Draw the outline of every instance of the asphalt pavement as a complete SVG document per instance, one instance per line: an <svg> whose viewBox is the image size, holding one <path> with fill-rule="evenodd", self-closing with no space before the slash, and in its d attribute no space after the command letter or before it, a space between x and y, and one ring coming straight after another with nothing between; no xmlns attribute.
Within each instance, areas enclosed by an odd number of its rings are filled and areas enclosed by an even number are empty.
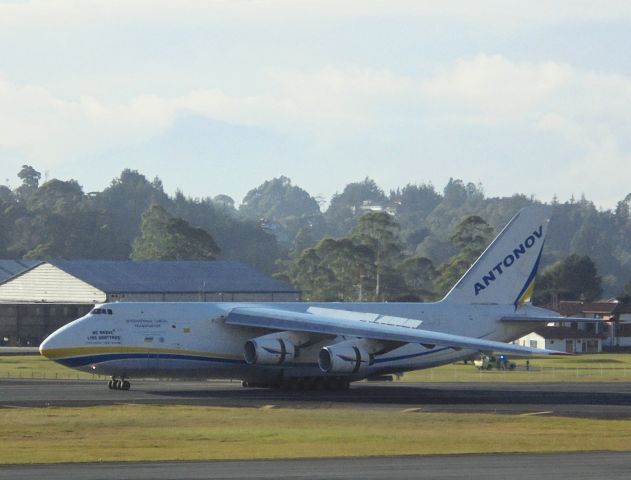
<svg viewBox="0 0 631 480"><path fill-rule="evenodd" d="M419 408L424 411L468 413L472 412L518 414L536 414L612 419L631 419L631 383L578 382L574 383L414 383L392 382L360 382L343 392L291 392L271 389L243 388L239 382L217 381L200 382L134 381L130 391L109 390L103 381L23 380L0 379L0 407L84 406L122 404L156 404L258 407L271 404L291 408Z"/></svg>
<svg viewBox="0 0 631 480"><path fill-rule="evenodd" d="M631 453L571 453L567 454L521 454L422 456L403 457L253 461L179 462L102 463L98 464L0 466L0 479L15 480L42 478L49 480L93 480L116 479L154 480L175 479L183 480L220 479L268 480L273 479L354 479L358 478L370 480L436 479L447 480L463 479L506 480L551 480L566 479L579 480L608 478L613 479L628 479L631 462Z"/></svg>

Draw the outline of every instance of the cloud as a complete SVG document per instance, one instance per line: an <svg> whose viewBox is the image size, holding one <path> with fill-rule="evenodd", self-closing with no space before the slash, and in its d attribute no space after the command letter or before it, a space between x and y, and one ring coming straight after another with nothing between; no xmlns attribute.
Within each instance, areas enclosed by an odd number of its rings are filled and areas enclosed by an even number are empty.
<svg viewBox="0 0 631 480"><path fill-rule="evenodd" d="M254 126L316 137L320 135L340 135L383 123L381 116L390 101L404 98L414 87L410 80L398 77L386 71L352 68L346 70L327 67L310 73L275 70L270 74L275 84L274 91L263 95L241 96L229 95L218 89L195 90L179 96L139 95L124 103L107 103L89 95L69 100L58 98L40 85L22 85L0 80L0 148L24 151L30 159L46 163L55 163L67 157L143 141L165 130L179 115L194 114L237 125Z"/></svg>
<svg viewBox="0 0 631 480"><path fill-rule="evenodd" d="M0 1L0 28L22 29L41 28L65 28L125 19L149 21L164 21L174 25L184 21L198 23L219 18L261 23L291 20L379 18L389 17L410 18L422 21L448 21L452 23L469 23L494 29L505 29L572 22L618 21L631 19L631 5L626 0L610 0L599 2L587 0L566 0L523 2L499 0L482 0L475 2L468 0L451 0L440 2L432 0L399 0L395 2L388 0L325 0L321 1L299 0L182 0L176 2L169 0L112 0L105 2L98 0L30 0L26 1Z"/></svg>
<svg viewBox="0 0 631 480"><path fill-rule="evenodd" d="M423 90L428 96L445 101L447 104L479 114L485 114L488 120L504 121L508 118L518 117L550 100L559 89L570 80L573 74L572 68L567 65L551 62L546 62L537 64L515 63L500 55L480 55L470 59L459 61L454 65L440 69L433 77L423 83Z"/></svg>
<svg viewBox="0 0 631 480"><path fill-rule="evenodd" d="M571 186L585 184L585 178L596 178L604 172L616 172L611 199L626 188L622 178L631 174L631 79L623 75L589 71L559 62L518 62L501 55L478 55L443 66L428 74L413 76L400 75L387 69L329 66L310 70L268 69L266 87L257 95L238 95L214 88L192 90L181 95L138 95L125 102L111 102L91 96L61 99L40 85L25 85L0 80L0 150L22 152L27 160L39 165L50 166L63 163L69 157L84 157L143 143L163 132L179 118L191 114L237 126L255 127L294 139L301 138L315 145L325 145L324 153L352 144L349 155L358 158L366 155L360 150L394 145L407 155L422 151L419 138L433 134L432 143L453 143L455 138L473 127L484 130L486 139L500 138L508 131L518 132L533 145L553 142L563 158L538 158L541 164L553 162ZM486 151L493 151L493 145L486 145Z"/></svg>
<svg viewBox="0 0 631 480"><path fill-rule="evenodd" d="M436 121L449 128L465 128L475 126L496 131L496 136L507 130L524 132L531 144L555 142L564 155L532 160L544 166L548 172L555 171L557 188L569 190L573 188L589 193L597 189L603 204L613 205L621 192L630 190L625 179L631 176L631 109L631 78L616 74L588 71L567 64L547 61L538 63L514 62L501 55L479 55L440 69L422 84L422 89L437 112ZM589 179L602 178L604 174L609 179L607 187L593 184Z"/></svg>
<svg viewBox="0 0 631 480"><path fill-rule="evenodd" d="M439 108L448 115L450 121L491 125L513 123L537 130L561 134L568 142L588 145L590 137L604 135L615 138L617 132L628 131L631 126L631 118L628 114L631 104L631 79L621 75L586 71L566 64L553 62L531 63L514 62L500 55L479 55L473 58L459 61L453 65L439 69L432 77L422 82L422 91Z"/></svg>
<svg viewBox="0 0 631 480"><path fill-rule="evenodd" d="M53 165L75 155L97 151L110 145L132 142L165 127L169 121L169 114L150 98L139 97L126 105L104 104L94 97L83 97L73 100L66 100L55 97L43 87L32 85L22 85L0 80L0 149L22 152L28 159L38 161L45 165Z"/></svg>

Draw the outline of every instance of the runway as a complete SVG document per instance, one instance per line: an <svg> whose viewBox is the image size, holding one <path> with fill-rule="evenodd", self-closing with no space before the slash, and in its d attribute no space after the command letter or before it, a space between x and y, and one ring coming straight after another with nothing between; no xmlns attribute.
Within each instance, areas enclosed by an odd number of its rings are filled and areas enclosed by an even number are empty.
<svg viewBox="0 0 631 480"><path fill-rule="evenodd" d="M239 382L215 381L201 382L135 381L130 391L109 390L103 381L21 380L5 380L0 380L0 407L87 406L121 404L159 404L255 407L269 405L290 408L417 408L429 412L487 412L509 414L536 414L611 419L631 419L631 383L543 383L535 384L513 383L444 383L362 382L353 384L350 390L343 392L291 392L278 390L242 388Z"/></svg>
<svg viewBox="0 0 631 480"><path fill-rule="evenodd" d="M414 478L446 480L480 478L487 480L518 480L571 478L575 480L598 479L605 475L610 478L628 478L628 467L631 463L631 453L571 453L567 454L535 454L471 455L370 458L280 460L268 461L162 462L122 464L118 463L18 466L0 467L0 479L20 479L43 478L50 480L79 480L124 479L149 480L178 479L186 480L205 479L308 479L352 479L356 478L400 480Z"/></svg>

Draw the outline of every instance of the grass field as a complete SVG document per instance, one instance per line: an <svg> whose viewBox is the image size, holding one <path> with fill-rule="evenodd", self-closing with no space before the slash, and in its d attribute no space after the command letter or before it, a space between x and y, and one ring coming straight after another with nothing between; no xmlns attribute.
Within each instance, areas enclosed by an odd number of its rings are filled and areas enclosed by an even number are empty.
<svg viewBox="0 0 631 480"><path fill-rule="evenodd" d="M530 370L525 370L526 359L515 360L518 368L514 371L479 371L471 364L466 365L461 363L407 373L400 379L403 381L436 382L470 381L497 382L557 382L602 381L606 382L631 381L631 354L599 354L593 355L560 356L535 358L530 358ZM59 365L40 356L0 356L0 378L28 378L93 379L104 378L76 371Z"/></svg>
<svg viewBox="0 0 631 480"><path fill-rule="evenodd" d="M0 378L40 378L57 379L89 379L106 378L100 377L64 367L39 355L29 355L27 356L0 356Z"/></svg>
<svg viewBox="0 0 631 480"><path fill-rule="evenodd" d="M0 464L115 461L292 458L508 452L557 452L602 450L623 451L631 449L631 420L594 420L554 417L475 414L446 414L370 409L270 409L175 406L121 405L77 408L0 409L2 440L0 444Z"/></svg>
<svg viewBox="0 0 631 480"><path fill-rule="evenodd" d="M602 450L627 451L631 449L631 420L604 420L535 416L409 412L375 409L270 409L181 406L119 405L77 408L0 408L0 464L23 463L121 461L243 459L477 453L504 452L557 452ZM602 354L570 357L530 358L530 371L525 371L525 360L517 360L518 369L514 371L479 371L472 365L457 364L405 374L401 381L436 382L471 381L541 382L550 381L631 381L631 354ZM0 378L96 378L63 367L38 356L0 356Z"/></svg>
<svg viewBox="0 0 631 480"><path fill-rule="evenodd" d="M594 382L600 381L604 382L631 381L631 354L592 354L586 355L539 357L529 358L530 368L526 369L526 359L511 360L517 364L517 368L513 371L504 371L498 370L480 371L471 364L457 363L436 368L406 373L401 379L405 381L428 381L435 382L468 381L473 382L477 381L490 382L498 381L515 382L579 382L583 381Z"/></svg>

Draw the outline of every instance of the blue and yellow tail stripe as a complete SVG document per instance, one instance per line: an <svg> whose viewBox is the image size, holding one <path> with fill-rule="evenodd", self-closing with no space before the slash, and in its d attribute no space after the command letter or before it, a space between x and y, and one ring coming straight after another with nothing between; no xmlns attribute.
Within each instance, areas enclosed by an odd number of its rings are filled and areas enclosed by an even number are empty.
<svg viewBox="0 0 631 480"><path fill-rule="evenodd" d="M532 296L534 289L535 284L535 280L533 279L527 287L526 289L521 296L517 301L516 306L520 306L526 303L531 301Z"/></svg>
<svg viewBox="0 0 631 480"><path fill-rule="evenodd" d="M518 307L531 300L535 284L535 280L538 270L545 242L543 242L539 251L537 259L530 274L529 275L523 287L514 303L516 310Z"/></svg>

